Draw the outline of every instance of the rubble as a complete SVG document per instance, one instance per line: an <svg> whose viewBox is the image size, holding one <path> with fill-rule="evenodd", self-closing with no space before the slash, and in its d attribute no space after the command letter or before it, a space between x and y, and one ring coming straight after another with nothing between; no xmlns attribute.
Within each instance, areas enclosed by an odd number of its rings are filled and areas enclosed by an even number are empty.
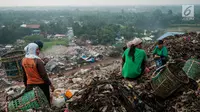
<svg viewBox="0 0 200 112"><path fill-rule="evenodd" d="M7 53L8 50L4 47L2 46L0 46L0 56L1 56L6 53Z"/></svg>
<svg viewBox="0 0 200 112"><path fill-rule="evenodd" d="M196 56L200 56L200 34L194 33L187 33L189 34L179 35L174 36L176 37L171 36L164 39L164 42L168 50L169 57L172 59L177 59L181 57L184 57L184 55L187 55L188 58ZM148 52L152 52L155 47L155 44L149 47Z"/></svg>
<svg viewBox="0 0 200 112"><path fill-rule="evenodd" d="M51 112L65 111L82 112L130 112L134 111L139 112L161 112L184 112L182 111L191 112L196 112L200 111L199 105L200 103L200 81L194 81L190 79L190 83L182 86L178 89L171 95L165 99L160 98L160 97L153 94L153 90L151 86L151 76L154 71L153 70L149 73L144 75L140 78L136 80L130 80L124 79L121 75L120 70L121 65L120 60L115 61L105 64L107 63L98 64L86 67L80 68L77 67L85 64L79 59L83 55L90 56L98 54L96 53L103 55L104 58L109 56L113 53L113 57L120 56L118 52L111 51L115 48L106 46L79 46L75 45L66 47L64 46L57 46L46 52L45 55L50 58L50 61L46 64L46 68L49 73L62 74L62 76L56 75L50 78L55 88L63 90L57 93L52 93L53 101L52 99L53 105ZM183 35L179 36L175 39L171 37L166 38L165 42L167 47L168 47L169 53L171 59L175 59L180 57L187 52L188 56L193 56L200 55L199 52L193 52L196 50L200 51L200 43L199 45L200 38L195 34L191 34L191 41L184 41ZM71 99L66 100L63 96L66 90L76 90L77 92L73 95ZM151 44L143 48L150 54L155 46L155 44ZM13 89L5 90L4 88L4 93L12 94L14 90ZM75 72L71 72L73 68L79 68ZM70 71L70 74L65 74L66 71ZM150 66L154 65L151 62ZM198 82L199 86L196 86Z"/></svg>
<svg viewBox="0 0 200 112"><path fill-rule="evenodd" d="M64 63L58 61L58 59L56 60L57 59L53 59L49 61L45 66L46 70L49 72L58 73L60 69L64 68L62 69L64 69L65 65Z"/></svg>
<svg viewBox="0 0 200 112"><path fill-rule="evenodd" d="M69 102L69 109L73 111L80 112L97 112L95 111L102 112L130 112L135 111L139 112L146 111L151 111L151 108L146 105L140 100L138 99L137 95L130 91L130 89L118 81L110 79L111 80L102 80L94 79L94 81L89 85L76 95L77 99L72 100L74 101Z"/></svg>
<svg viewBox="0 0 200 112"><path fill-rule="evenodd" d="M10 85L10 83L4 79L0 79L0 111L3 111L6 103L6 98L5 100L6 95L5 88L9 87Z"/></svg>
<svg viewBox="0 0 200 112"><path fill-rule="evenodd" d="M80 46L74 45L76 46L67 46L69 47L61 46L54 46L50 49L44 52L45 57L46 57L51 60L46 64L46 68L49 74L61 74L66 71L72 70L76 68L80 68L82 66L88 65L88 64L97 62L102 60L106 60L109 56L114 57L116 57L120 56L118 52L112 49L114 49L114 47L108 46ZM115 51L114 56L111 56L110 53L112 54L113 50L114 52Z"/></svg>

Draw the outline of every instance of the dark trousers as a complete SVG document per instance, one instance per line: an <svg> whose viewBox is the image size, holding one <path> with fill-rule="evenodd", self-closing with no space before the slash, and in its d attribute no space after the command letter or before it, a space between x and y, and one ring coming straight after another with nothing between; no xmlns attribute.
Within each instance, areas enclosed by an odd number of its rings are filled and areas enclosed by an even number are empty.
<svg viewBox="0 0 200 112"><path fill-rule="evenodd" d="M162 57L160 58L155 60L156 64L157 69L158 68L166 64L167 62L167 58L166 57Z"/></svg>
<svg viewBox="0 0 200 112"><path fill-rule="evenodd" d="M50 92L49 85L45 84L29 84L28 86L27 84L26 91L30 91L31 90L35 87L39 87L44 93L50 105Z"/></svg>

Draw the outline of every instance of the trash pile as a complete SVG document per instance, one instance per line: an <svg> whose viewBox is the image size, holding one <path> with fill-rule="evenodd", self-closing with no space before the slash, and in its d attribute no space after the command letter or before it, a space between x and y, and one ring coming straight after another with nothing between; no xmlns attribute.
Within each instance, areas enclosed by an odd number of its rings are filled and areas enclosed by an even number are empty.
<svg viewBox="0 0 200 112"><path fill-rule="evenodd" d="M113 48L109 47L101 46L69 46L68 48L60 46L56 47L51 49L56 52L49 51L46 53L50 60L46 65L46 68L49 73L57 73L63 75L54 75L54 77L49 77L56 89L52 94L52 109L47 111L57 112L62 111L68 112L69 110L75 112L134 112L132 111L141 112L161 112L184 112L182 111L191 112L200 112L200 81L196 81L192 79L186 78L181 69L169 69L165 72L159 71L156 75L152 75L154 71L144 75L136 80L131 80L122 78L120 71L121 64L119 60L107 63L99 64L98 63L94 66L90 66L87 68L83 68L77 69L76 73L64 73L62 72L76 68L80 61L79 59L83 54L89 57L98 53L104 56L110 56L110 54L115 54L112 56L116 56L118 54L111 53ZM176 39L169 37L165 39L166 46L168 47L169 55L172 60L182 57L186 52L189 57L196 56L200 56L200 43L200 36L194 33L190 33L192 34L177 35ZM6 86L3 91L7 94L11 94L12 95L15 90L19 94L21 86L19 90L11 88L5 90ZM146 52L151 52L156 45L152 45L149 47L145 47ZM163 97L157 94L159 89L161 89L160 93L164 94ZM156 82L154 87L152 86L153 80ZM16 82L12 82L13 85Z"/></svg>
<svg viewBox="0 0 200 112"><path fill-rule="evenodd" d="M168 48L169 55L172 59L176 59L185 56L183 55L187 55L187 57L200 56L200 35L199 35L196 33L187 33L189 34L181 35L176 35L176 37L169 37L165 39L165 43L167 48Z"/></svg>
<svg viewBox="0 0 200 112"><path fill-rule="evenodd" d="M51 80L56 89L52 95L53 99L53 111L62 110L63 110L66 108L65 103L66 98L62 95L68 90L72 92L73 95L76 91L80 91L84 88L87 88L93 81L94 78L95 80L97 76L99 80L109 80L110 74L117 73L119 73L119 67L120 67L119 63L121 62L117 61L114 61L116 62L111 62L107 64L105 64L97 65L97 66L86 69L81 69L72 75L67 75L59 77L60 76L52 78L51 79ZM74 95L71 100L73 101L74 97Z"/></svg>
<svg viewBox="0 0 200 112"><path fill-rule="evenodd" d="M124 103L121 97L116 95L125 95L124 98L128 97L127 103L129 102L133 103L132 108L132 110L136 109L137 112L138 111L149 111L156 112L161 111L166 112L170 112L174 111L181 112L185 110L190 111L196 112L200 111L200 109L196 106L200 104L199 100L200 96L200 94L196 94L198 93L197 88L198 87L196 81L190 79L190 82L181 86L168 97L164 99L156 95L151 85L151 75L153 74L147 74L143 76L136 81L123 79L119 73L117 69L112 72L107 72L107 74L106 79L98 78L98 76L96 77L91 77L89 78L93 80L90 83L80 89L78 93L73 96L68 106L69 109L76 112L86 111L90 112L95 111L106 112L110 110L110 112L121 112L119 111L129 112L129 107L124 107ZM129 97L134 99L135 96L141 103L140 103L137 109L135 107L134 103L135 104L134 100L130 101ZM132 93L133 96L129 96L128 92ZM116 87L116 84L118 88L114 88ZM130 104L125 104L128 106ZM80 75L83 76L85 75Z"/></svg>
<svg viewBox="0 0 200 112"><path fill-rule="evenodd" d="M46 68L49 73L50 74L54 74L60 72L71 70L79 67L83 65L88 65L88 64L103 60L107 59L109 57L119 57L120 55L120 53L116 52L112 52L116 50L111 46L79 46L75 45L77 46L67 46L69 47L61 46L55 46L48 50L44 52L45 57L46 57L51 60L46 64Z"/></svg>
<svg viewBox="0 0 200 112"><path fill-rule="evenodd" d="M200 110L199 103L200 105L200 96L196 95L195 91L193 90L188 90L190 91L183 92L183 94L179 96L176 97L178 98L174 98L172 99L171 97L171 100L168 104L168 108L165 110L168 111L175 110L177 112L199 112Z"/></svg>
<svg viewBox="0 0 200 112"><path fill-rule="evenodd" d="M99 77L100 79L104 79L104 80L109 78L111 73L112 74L115 70L115 74L117 70L117 72L119 72L120 66L118 60L117 62L113 62L103 65L97 65L97 66L86 69L81 69L72 75L67 75L59 77L59 76L52 78L51 80L53 84L57 88L73 89L79 90L84 87L90 84L92 81L94 77Z"/></svg>
<svg viewBox="0 0 200 112"><path fill-rule="evenodd" d="M5 89L11 85L9 82L4 79L0 79L0 88L1 86L0 91L0 111L3 111L4 108L2 107L5 107L6 101L5 96L6 98L6 94Z"/></svg>
<svg viewBox="0 0 200 112"><path fill-rule="evenodd" d="M68 104L69 109L74 111L77 112L131 112L135 111L140 112L147 111L151 111L151 108L146 105L145 104L145 103L138 99L137 95L132 91L131 91L129 87L124 86L122 82L115 80L109 79L111 80L102 80L94 79L91 83L77 94L72 102L69 102L69 106Z"/></svg>
<svg viewBox="0 0 200 112"><path fill-rule="evenodd" d="M45 65L46 71L47 69L48 74L56 74L54 73L58 74L62 74L60 73L62 72L67 69L66 68L67 66L62 62L65 62L65 60L61 59L52 59Z"/></svg>
<svg viewBox="0 0 200 112"><path fill-rule="evenodd" d="M0 77L0 78L4 78L5 76L5 70L3 68L2 70L0 65Z"/></svg>
<svg viewBox="0 0 200 112"><path fill-rule="evenodd" d="M0 47L0 56L1 56L7 52L8 50L2 47Z"/></svg>
<svg viewBox="0 0 200 112"><path fill-rule="evenodd" d="M200 56L200 45L199 40L200 42L200 38L199 36L198 40L194 40L191 36L191 40L190 41L186 41L181 37L176 38L178 39L171 38L167 38L166 42L166 46L167 46L169 51L169 55L174 59L178 58L183 57L183 55L187 54L188 57L196 56Z"/></svg>

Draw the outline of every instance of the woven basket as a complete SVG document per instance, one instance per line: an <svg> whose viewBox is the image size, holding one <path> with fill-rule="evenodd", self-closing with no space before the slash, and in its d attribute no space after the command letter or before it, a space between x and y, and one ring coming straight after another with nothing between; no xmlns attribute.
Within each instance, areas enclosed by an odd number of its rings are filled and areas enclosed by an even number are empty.
<svg viewBox="0 0 200 112"><path fill-rule="evenodd" d="M172 64L170 63L162 67L155 72L154 71L154 76L153 76L151 81L151 85L154 91L154 94L163 98L167 98L169 96L183 84L186 83L190 82L189 81L189 80L187 76L183 70L176 65L178 64ZM175 70L177 71L174 71Z"/></svg>
<svg viewBox="0 0 200 112"><path fill-rule="evenodd" d="M24 51L14 51L7 53L2 56L0 60L1 61L3 66L4 66L8 79L23 79L21 78L23 75L21 61L24 56Z"/></svg>
<svg viewBox="0 0 200 112"><path fill-rule="evenodd" d="M189 77L195 80L196 80L200 79L200 60L195 59L191 59L187 61L184 66L183 69L188 76Z"/></svg>
<svg viewBox="0 0 200 112"><path fill-rule="evenodd" d="M49 107L49 104L47 99L42 90L38 87L34 88L32 88L34 89L30 91L25 93L20 97L16 99L9 102L8 105L8 111L11 112L21 111L25 111L29 109L37 109L41 107Z"/></svg>

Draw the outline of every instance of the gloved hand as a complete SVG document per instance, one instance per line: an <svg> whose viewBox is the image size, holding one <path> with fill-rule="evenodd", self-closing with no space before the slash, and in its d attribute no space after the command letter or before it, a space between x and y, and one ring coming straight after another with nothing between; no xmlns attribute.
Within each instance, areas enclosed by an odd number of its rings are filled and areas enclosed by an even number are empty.
<svg viewBox="0 0 200 112"><path fill-rule="evenodd" d="M42 60L43 60L45 64L49 62L50 59L48 58L42 58Z"/></svg>
<svg viewBox="0 0 200 112"><path fill-rule="evenodd" d="M150 70L147 66L145 69L145 74L150 72Z"/></svg>

